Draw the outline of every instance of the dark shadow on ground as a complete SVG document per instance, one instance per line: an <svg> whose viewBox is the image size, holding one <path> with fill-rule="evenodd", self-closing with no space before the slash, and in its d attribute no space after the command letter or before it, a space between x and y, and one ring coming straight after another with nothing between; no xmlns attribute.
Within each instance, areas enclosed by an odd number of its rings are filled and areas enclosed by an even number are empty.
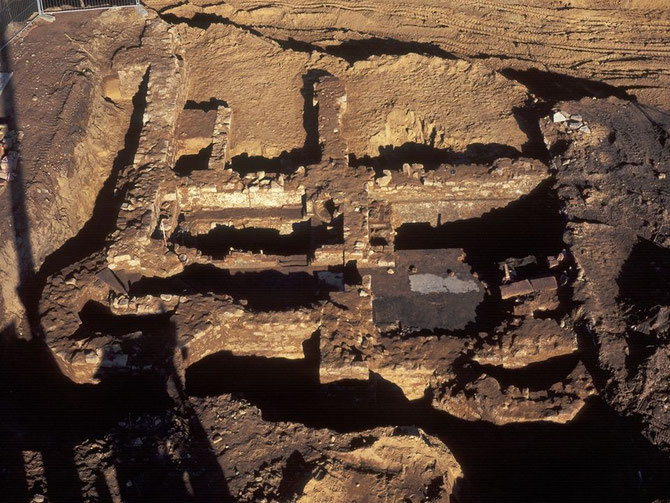
<svg viewBox="0 0 670 503"><path fill-rule="evenodd" d="M229 254L231 249L247 252L286 256L295 255L311 255L320 244L312 245L312 232L311 225L309 221L293 224L293 232L289 234L281 234L278 229L248 227L242 229L224 225L218 225L205 234L191 234L185 231L170 238L180 245L199 250L204 254L218 260L222 259Z"/></svg>
<svg viewBox="0 0 670 503"><path fill-rule="evenodd" d="M0 347L0 408L2 415L0 438L3 464L0 476L5 494L15 495L3 501L26 501L20 496L26 493L25 483L20 478L24 473L22 451L39 451L42 455L47 485L46 494L50 502L67 503L83 501L82 486L74 459L74 448L87 440L107 437L113 446L112 462L124 502L165 501L201 502L218 501L232 501L222 470L210 448L206 433L191 409L172 364L175 337L172 325L163 323L164 331L149 330L144 333L146 351L155 353L152 368L133 374L125 370L99 373L100 384L94 385L77 385L65 378L54 364L52 355L39 340L27 341L17 340L9 329L4 333ZM176 463L165 456L167 433L180 428L165 421L165 417L182 418L188 423L181 459ZM164 423L161 430L165 436L153 437L156 421ZM184 472L189 473L190 488L184 486ZM103 478L98 484L110 491ZM143 439L141 446L136 443L138 438Z"/></svg>
<svg viewBox="0 0 670 503"><path fill-rule="evenodd" d="M325 52L345 60L350 64L360 61L368 59L373 56L391 55L396 56L400 56L413 53L453 60L457 59L454 55L435 44L400 40L388 38L373 38L375 37L356 40L348 40L344 41L338 45L330 46L324 49Z"/></svg>
<svg viewBox="0 0 670 503"><path fill-rule="evenodd" d="M528 194L502 208L492 210L481 217L445 223L437 227L432 227L427 224L406 224L397 229L395 243L396 249L418 249L463 248L467 255L467 262L477 270L477 265L493 264L511 257L522 258L529 255L541 257L556 254L564 248L563 236L566 220L561 211L562 205L552 188L552 180L546 180Z"/></svg>
<svg viewBox="0 0 670 503"><path fill-rule="evenodd" d="M228 490L225 476L212 449L204 427L191 407L173 363L176 340L176 331L173 323L169 323L161 335L153 334L161 340L155 347L161 354L159 358L163 365L153 367L150 378L156 380L156 391L151 395L144 393L138 394L138 398L152 404L166 404L151 410L134 410L129 412L122 428L116 428L113 437L113 456L122 502L164 501L197 502L208 503L214 501L225 503L234 501ZM129 388L125 395L134 393ZM174 445L177 454L172 453ZM104 373L98 376L104 378Z"/></svg>
<svg viewBox="0 0 670 503"><path fill-rule="evenodd" d="M630 307L631 324L646 320L660 305L670 305L670 250L645 239L639 239L626 260L617 279L619 290L619 300Z"/></svg>
<svg viewBox="0 0 670 503"><path fill-rule="evenodd" d="M373 374L370 382L353 381L326 385L318 384L318 349L312 340L305 347L306 359L297 361L251 357L236 357L228 353L219 353L196 363L187 370L187 391L197 397L226 393L247 400L261 409L263 420L299 422L308 426L346 432L379 426L415 425L441 438L452 451L463 468L465 479L458 484L463 493L459 502L541 501L546 502L585 501L650 502L657 498L670 496L670 465L665 456L643 438L635 424L621 419L598 399L592 400L572 423L565 425L549 423L529 423L498 426L482 422L463 421L431 408L429 397L413 402L407 401L396 386Z"/></svg>
<svg viewBox="0 0 670 503"><path fill-rule="evenodd" d="M156 295L163 293L180 295L184 294L209 293L230 295L237 301L243 299L247 301L247 308L253 311L272 311L291 310L301 307L310 307L327 298L327 291L322 290L316 277L306 272L298 272L286 274L272 270L234 273L208 265L195 264L186 267L184 272L168 278L143 278L132 285L130 291L131 296Z"/></svg>
<svg viewBox="0 0 670 503"><path fill-rule="evenodd" d="M585 97L592 97L603 99L611 96L630 101L636 101L635 96L629 94L622 88L601 82L532 68L525 70L507 68L499 71L506 77L524 85L536 96L553 104L559 101L577 101Z"/></svg>
<svg viewBox="0 0 670 503"><path fill-rule="evenodd" d="M387 146L379 148L379 156L373 157L367 156L357 157L353 154L349 154L349 163L351 167L369 166L373 168L380 176L383 169L400 170L405 162L411 164L417 163L423 164L425 170L436 169L441 164L459 165L478 164L489 164L500 158L510 158L515 159L521 156L521 152L510 146L496 143L488 144L477 143L471 144L462 152L456 152L449 148L443 149L426 144L408 142L400 146Z"/></svg>

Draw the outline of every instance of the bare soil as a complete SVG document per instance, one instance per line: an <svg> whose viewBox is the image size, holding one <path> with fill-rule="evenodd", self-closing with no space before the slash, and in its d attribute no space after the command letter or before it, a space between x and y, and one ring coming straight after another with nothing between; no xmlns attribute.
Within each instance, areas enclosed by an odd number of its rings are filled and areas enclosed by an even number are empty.
<svg viewBox="0 0 670 503"><path fill-rule="evenodd" d="M0 190L0 321L0 477L4 501L91 502L177 501L306 502L670 501L670 107L670 10L660 1L405 2L180 2L148 1L146 15L134 9L59 14L53 24L38 22L3 52L3 71L15 72L3 95L3 124L16 133L14 178Z"/></svg>

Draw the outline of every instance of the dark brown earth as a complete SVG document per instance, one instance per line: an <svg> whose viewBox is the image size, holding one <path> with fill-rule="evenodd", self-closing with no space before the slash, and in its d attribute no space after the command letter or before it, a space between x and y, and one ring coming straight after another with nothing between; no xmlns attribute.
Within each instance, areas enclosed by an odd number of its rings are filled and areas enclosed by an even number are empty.
<svg viewBox="0 0 670 503"><path fill-rule="evenodd" d="M62 15L52 24L37 24L3 54L3 70L15 73L3 96L6 124L18 133L16 177L0 193L0 283L0 482L4 501L93 502L185 501L301 502L670 501L670 117L667 103L667 10L653 2L601 2L591 7L577 1L525 6L530 27L564 16L565 42L555 30L510 34L495 25L522 23L525 7L489 1L458 7L444 27L445 6L416 1L394 6L284 2L275 6L242 0L223 4L153 3L144 17L134 9ZM631 20L639 20L640 45L630 46ZM600 63L581 61L592 52L602 54ZM420 19L424 25L411 28L406 19Z"/></svg>

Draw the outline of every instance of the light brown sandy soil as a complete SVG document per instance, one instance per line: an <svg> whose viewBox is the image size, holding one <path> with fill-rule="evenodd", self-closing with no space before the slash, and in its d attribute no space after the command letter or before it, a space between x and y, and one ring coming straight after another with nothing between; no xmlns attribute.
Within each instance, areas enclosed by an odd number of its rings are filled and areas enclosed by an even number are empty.
<svg viewBox="0 0 670 503"><path fill-rule="evenodd" d="M186 99L204 103L211 98L223 99L235 112L235 127L231 130L230 153L232 157L241 154L277 157L284 151L302 148L305 141L303 122L304 96L296 91L306 89L305 78L312 72L327 72L347 81L347 112L342 125L350 153L358 157L379 155L381 149L411 142L462 151L469 145L495 143L520 149L527 139L514 118L514 107L522 107L528 95L526 89L479 64L410 54L400 57L373 57L349 67L342 59L331 56L284 50L277 43L239 28L223 24L213 24L205 31L178 25L184 44L188 72L193 75L208 75L207 79L191 78ZM264 62L261 69L257 63L260 58Z"/></svg>
<svg viewBox="0 0 670 503"><path fill-rule="evenodd" d="M150 2L146 18L133 9L59 17L55 24L39 25L13 46L15 117L20 132L21 176L1 196L5 219L0 256L3 318L0 403L7 416L0 425L0 479L13 501L181 501L316 502L558 500L650 501L670 496L668 354L670 290L670 153L668 12L652 2L433 2L381 3L257 2L238 0L215 4ZM398 318L379 320L389 305L398 307ZM519 278L502 280L509 267Z"/></svg>
<svg viewBox="0 0 670 503"><path fill-rule="evenodd" d="M292 0L278 3L249 0L216 3L208 2L175 2L156 0L147 4L165 15L172 15L187 20L199 14L213 15L279 40L295 39L325 47L354 39L378 38L433 44L457 56L482 60L493 68L536 69L604 82L627 89L643 101L667 108L670 97L668 31L670 12L665 1L627 2L537 2L532 5L523 2L415 0L403 3L343 1L326 3Z"/></svg>

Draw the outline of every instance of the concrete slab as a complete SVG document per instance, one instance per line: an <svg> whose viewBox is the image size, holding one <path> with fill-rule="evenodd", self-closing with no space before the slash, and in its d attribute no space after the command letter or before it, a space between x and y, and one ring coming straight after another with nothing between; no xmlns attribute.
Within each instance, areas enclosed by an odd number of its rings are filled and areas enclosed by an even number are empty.
<svg viewBox="0 0 670 503"><path fill-rule="evenodd" d="M484 287L472 274L469 266L458 260L462 253L460 249L408 250L395 252L395 267L371 271L374 322L381 328L399 326L404 329L418 330L425 329L432 330L437 329L458 330L475 321L477 307L484 299Z"/></svg>

